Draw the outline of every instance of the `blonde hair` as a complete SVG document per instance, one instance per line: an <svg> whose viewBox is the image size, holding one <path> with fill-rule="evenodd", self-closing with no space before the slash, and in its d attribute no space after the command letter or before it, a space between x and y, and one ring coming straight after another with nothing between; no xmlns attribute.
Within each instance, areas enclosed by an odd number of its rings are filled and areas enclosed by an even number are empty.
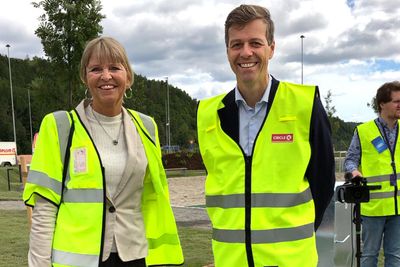
<svg viewBox="0 0 400 267"><path fill-rule="evenodd" d="M91 58L94 57L102 64L106 62L118 63L122 64L125 69L127 73L128 78L130 81L130 87L133 83L134 79L134 72L130 66L128 58L126 52L124 48L118 41L113 38L109 37L100 36L88 42L86 46L82 55L80 66L80 77L82 81L86 84L87 77L86 68L88 65Z"/></svg>

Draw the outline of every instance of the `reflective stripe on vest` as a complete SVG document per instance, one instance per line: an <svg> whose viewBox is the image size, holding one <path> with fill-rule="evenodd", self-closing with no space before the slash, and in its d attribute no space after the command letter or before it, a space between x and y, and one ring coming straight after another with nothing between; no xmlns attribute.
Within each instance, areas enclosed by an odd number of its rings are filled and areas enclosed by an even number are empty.
<svg viewBox="0 0 400 267"><path fill-rule="evenodd" d="M103 189L67 189L64 194L63 197L63 202L76 203L103 203Z"/></svg>
<svg viewBox="0 0 400 267"><path fill-rule="evenodd" d="M61 195L61 182L49 177L47 174L33 170L30 170L28 176L28 182L31 183L35 184L48 188L52 190L56 193L60 195Z"/></svg>
<svg viewBox="0 0 400 267"><path fill-rule="evenodd" d="M301 193L296 194L284 193L251 193L251 207L290 207L306 203L312 200L311 190L309 188ZM229 195L206 195L206 206L209 207L232 208L236 208L245 207L245 194L233 194Z"/></svg>
<svg viewBox="0 0 400 267"><path fill-rule="evenodd" d="M393 198L395 196L394 192L385 192L375 193L372 191L370 191L370 199L378 199ZM397 196L400 196L400 191L397 191Z"/></svg>
<svg viewBox="0 0 400 267"><path fill-rule="evenodd" d="M154 143L156 139L155 136L155 128L153 123L150 117L146 115L139 112L136 113L140 116L140 117L144 126L147 130L150 135L150 136Z"/></svg>
<svg viewBox="0 0 400 267"><path fill-rule="evenodd" d="M91 255L74 253L62 251L54 249L52 251L52 260L54 264L59 264L67 266L78 266L93 267L97 267L99 258L98 255Z"/></svg>
<svg viewBox="0 0 400 267"><path fill-rule="evenodd" d="M69 116L66 111L57 111L52 113L55 118L58 136L61 160L64 161L67 143L68 143L68 138L70 126ZM33 170L29 170L27 181L30 183L36 184L41 186L46 187L52 190L57 194L61 195L61 183L58 181L48 176L47 174Z"/></svg>
<svg viewBox="0 0 400 267"><path fill-rule="evenodd" d="M364 177L368 179L368 182L373 182L373 183L377 182L381 182L390 181L390 175L377 175L379 176L374 176ZM397 174L398 178L399 177L400 174Z"/></svg>
<svg viewBox="0 0 400 267"><path fill-rule="evenodd" d="M58 136L60 148L61 160L64 161L66 149L67 146L70 129L70 125L69 116L67 112L65 111L57 111L52 113L55 118L56 123L57 127Z"/></svg>
<svg viewBox="0 0 400 267"><path fill-rule="evenodd" d="M251 230L251 238L252 244L263 244L293 241L299 240L312 237L314 234L314 223L296 227L286 228L279 228L267 230ZM233 230L217 229L213 228L213 239L220 242L235 243L245 243L245 230Z"/></svg>

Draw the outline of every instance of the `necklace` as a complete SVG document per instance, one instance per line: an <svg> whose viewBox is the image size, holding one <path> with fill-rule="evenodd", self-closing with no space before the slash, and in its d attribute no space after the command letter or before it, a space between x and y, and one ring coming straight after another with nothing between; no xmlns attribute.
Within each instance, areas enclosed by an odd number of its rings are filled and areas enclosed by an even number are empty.
<svg viewBox="0 0 400 267"><path fill-rule="evenodd" d="M118 145L119 140L122 128L123 122L123 120L122 121L120 124L119 130L116 139L113 139L111 135L108 133L99 120L96 116L93 110L93 108L91 109L92 113L92 114L97 122L101 127L108 137L112 140L112 144L116 146L117 145ZM123 116L122 118L123 119Z"/></svg>

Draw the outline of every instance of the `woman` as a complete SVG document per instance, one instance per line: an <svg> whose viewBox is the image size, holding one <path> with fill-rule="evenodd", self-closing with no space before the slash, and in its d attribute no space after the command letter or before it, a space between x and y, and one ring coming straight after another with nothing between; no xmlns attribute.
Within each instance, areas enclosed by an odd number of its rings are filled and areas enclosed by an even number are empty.
<svg viewBox="0 0 400 267"><path fill-rule="evenodd" d="M88 43L82 55L80 71L81 78L92 97L84 100L71 112L56 112L46 115L42 122L23 197L26 204L33 207L32 221L28 259L30 266L127 266L180 265L184 263L174 217L170 205L166 178L161 159L161 153L156 124L150 117L123 107L123 98L133 83L133 74L124 49L120 43L110 37L98 37Z"/></svg>

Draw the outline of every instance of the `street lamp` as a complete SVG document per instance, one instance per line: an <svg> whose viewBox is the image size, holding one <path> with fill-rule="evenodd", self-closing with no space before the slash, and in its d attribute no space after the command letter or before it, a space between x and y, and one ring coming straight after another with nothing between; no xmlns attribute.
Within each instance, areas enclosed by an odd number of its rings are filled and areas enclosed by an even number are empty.
<svg viewBox="0 0 400 267"><path fill-rule="evenodd" d="M9 78L10 82L11 100L12 113L13 127L13 134L15 145L17 141L16 136L15 119L14 111L13 94L12 82L11 69L10 59L9 52L10 45L8 44L6 45L7 49L8 60L9 70ZM17 154L17 147L16 149L16 156Z"/></svg>
<svg viewBox="0 0 400 267"><path fill-rule="evenodd" d="M30 138L31 142L32 153L33 155L33 139L32 122L31 107L30 90L28 87L28 106L30 126L30 134L31 140Z"/></svg>
<svg viewBox="0 0 400 267"><path fill-rule="evenodd" d="M167 146L167 151L169 154L170 150L171 143L170 128L170 115L169 98L169 91L168 80L168 76L165 77L166 81L166 89L167 97L166 95L167 100L166 117L166 131Z"/></svg>
<svg viewBox="0 0 400 267"><path fill-rule="evenodd" d="M303 84L303 39L306 37L303 35L300 36L301 40L301 84Z"/></svg>

